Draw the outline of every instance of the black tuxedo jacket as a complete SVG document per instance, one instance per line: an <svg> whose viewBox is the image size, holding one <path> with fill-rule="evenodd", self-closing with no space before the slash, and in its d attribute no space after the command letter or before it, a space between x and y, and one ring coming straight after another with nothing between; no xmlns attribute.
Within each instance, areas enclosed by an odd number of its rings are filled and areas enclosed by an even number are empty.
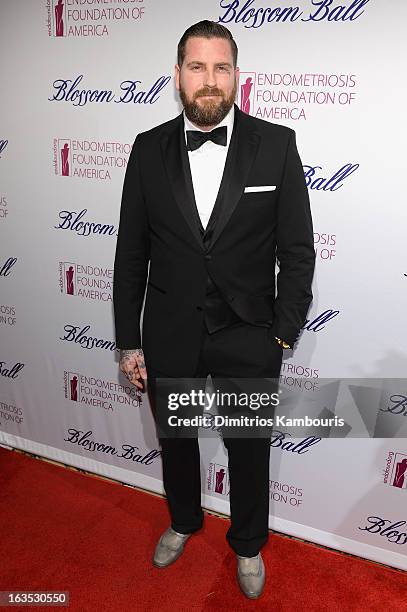
<svg viewBox="0 0 407 612"><path fill-rule="evenodd" d="M113 294L117 347L125 349L143 348L146 364L168 375L192 377L200 346L208 272L221 293L241 319L251 324L271 326L274 334L293 346L303 325L312 297L311 287L315 262L312 220L302 164L296 148L295 132L289 128L254 118L242 112L235 106L235 120L224 171L213 213L205 231L211 233L204 247L201 224L196 206L185 140L183 114L136 137L129 159L124 182L114 268ZM245 186L276 186L272 191L244 192ZM140 318L145 294L142 341L140 333ZM275 274L276 256L280 271Z"/></svg>

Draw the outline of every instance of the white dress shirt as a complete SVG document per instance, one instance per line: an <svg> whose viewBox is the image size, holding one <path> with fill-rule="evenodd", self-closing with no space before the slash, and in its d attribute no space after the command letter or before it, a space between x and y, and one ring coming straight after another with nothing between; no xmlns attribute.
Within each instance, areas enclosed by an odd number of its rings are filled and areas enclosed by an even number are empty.
<svg viewBox="0 0 407 612"><path fill-rule="evenodd" d="M225 117L214 129L226 125L227 127L227 142L226 146L218 145L211 141L207 141L197 149L193 151L188 151L189 160L196 204L203 227L206 228L208 222L217 197L223 173L228 150L233 128L234 118L234 105ZM189 121L184 112L184 130L197 130L204 131L194 125Z"/></svg>

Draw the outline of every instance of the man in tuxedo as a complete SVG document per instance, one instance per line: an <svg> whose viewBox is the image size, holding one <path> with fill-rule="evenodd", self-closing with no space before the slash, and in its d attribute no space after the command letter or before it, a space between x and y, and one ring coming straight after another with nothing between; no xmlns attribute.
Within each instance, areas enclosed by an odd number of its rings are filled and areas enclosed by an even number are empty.
<svg viewBox="0 0 407 612"><path fill-rule="evenodd" d="M114 270L114 304L117 346L121 349L120 369L140 389L152 387L158 377L183 378L230 377L253 378L279 378L283 348L293 348L303 324L312 298L311 286L315 262L311 213L302 165L297 151L294 130L248 116L234 104L238 84L237 47L229 30L220 24L206 20L189 27L179 41L175 80L184 109L179 116L137 136L130 155L124 183ZM231 437L223 436L229 463L231 525L225 537L237 556L237 579L244 594L251 599L259 596L264 589L265 571L260 549L268 540L270 437ZM157 543L152 562L157 567L166 567L180 556L189 537L203 525L198 437L161 437L163 477L172 522ZM145 302L141 340L140 319L144 296ZM280 270L275 275L276 258Z"/></svg>

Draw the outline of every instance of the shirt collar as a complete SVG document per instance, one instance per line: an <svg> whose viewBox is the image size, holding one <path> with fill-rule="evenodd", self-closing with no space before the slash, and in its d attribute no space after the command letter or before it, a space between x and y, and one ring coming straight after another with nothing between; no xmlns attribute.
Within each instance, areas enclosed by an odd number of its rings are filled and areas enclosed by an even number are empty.
<svg viewBox="0 0 407 612"><path fill-rule="evenodd" d="M223 126L227 126L227 146L229 145L232 134L233 127L234 121L234 106L233 104L228 113L222 121L212 129ZM185 111L183 111L184 125L184 129L185 137L186 139L186 130L194 130L205 131L191 123L185 114Z"/></svg>

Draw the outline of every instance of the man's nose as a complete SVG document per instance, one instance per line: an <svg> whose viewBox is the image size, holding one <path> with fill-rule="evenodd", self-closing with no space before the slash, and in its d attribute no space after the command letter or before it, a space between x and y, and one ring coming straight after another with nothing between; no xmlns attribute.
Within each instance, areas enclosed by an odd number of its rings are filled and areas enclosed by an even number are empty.
<svg viewBox="0 0 407 612"><path fill-rule="evenodd" d="M216 77L216 73L214 69L207 69L207 70L205 74L205 86L211 87L212 88L216 87L217 83Z"/></svg>

